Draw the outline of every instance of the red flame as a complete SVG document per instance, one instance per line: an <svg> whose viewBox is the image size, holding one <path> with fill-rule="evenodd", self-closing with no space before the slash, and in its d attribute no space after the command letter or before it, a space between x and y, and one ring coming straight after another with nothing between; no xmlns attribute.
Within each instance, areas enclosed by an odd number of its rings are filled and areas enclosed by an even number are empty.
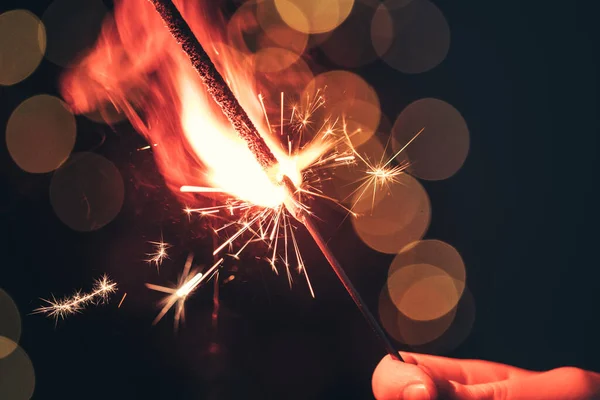
<svg viewBox="0 0 600 400"><path fill-rule="evenodd" d="M285 196L283 188L273 182L261 168L245 144L236 134L218 107L206 92L200 79L148 0L115 0L114 18L106 20L95 48L74 67L62 80L62 94L77 112L90 112L110 103L124 112L136 129L146 137L150 144L158 143L153 149L157 163L170 188L176 192L184 185L211 186L237 198L259 206L273 207L282 204ZM242 31L226 34L227 23L214 1L198 1L188 2L181 0L175 2L182 14L251 119L279 161L279 174L288 175L296 184L300 184L301 170L318 157L319 153L313 146L306 157L290 156L271 136L271 130L264 118L259 93L273 93L274 85L284 85L282 81L275 82L271 80L257 81L255 62L228 45L241 40ZM297 76L288 76L285 83L286 87L294 86Z"/></svg>

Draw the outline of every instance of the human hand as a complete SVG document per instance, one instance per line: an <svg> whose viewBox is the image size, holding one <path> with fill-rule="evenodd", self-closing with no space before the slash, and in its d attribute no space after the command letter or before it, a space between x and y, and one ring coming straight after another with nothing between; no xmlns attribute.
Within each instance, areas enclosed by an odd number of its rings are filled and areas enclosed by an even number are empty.
<svg viewBox="0 0 600 400"><path fill-rule="evenodd" d="M535 372L497 363L479 360L462 360L428 355L400 352L405 362L392 360L390 356L384 357L375 370L372 382L374 396L379 400L419 400L452 399L478 400L489 399L523 400L582 399L600 399L600 374L573 367L563 367L544 372Z"/></svg>

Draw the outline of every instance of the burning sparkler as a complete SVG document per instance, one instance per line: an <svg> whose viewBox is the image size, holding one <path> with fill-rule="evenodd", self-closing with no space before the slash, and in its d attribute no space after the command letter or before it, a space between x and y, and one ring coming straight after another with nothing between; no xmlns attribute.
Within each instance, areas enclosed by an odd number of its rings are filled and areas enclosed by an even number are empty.
<svg viewBox="0 0 600 400"><path fill-rule="evenodd" d="M108 278L109 277L105 275L95 281L92 291L88 293L75 292L72 296L57 300L53 295L52 300L42 299L48 305L40 307L34 310L33 313L41 313L53 317L57 320L60 318L63 319L69 315L81 312L88 304L99 304L107 301L110 295L117 291L117 285Z"/></svg>
<svg viewBox="0 0 600 400"><path fill-rule="evenodd" d="M293 180L297 175L288 175L281 162L277 160L229 88L173 3L169 0L149 0L153 4L172 34L189 58L202 80L208 92L219 106L241 138L245 140L246 144L259 165L267 172L275 165L280 165L274 180L271 174L273 188L277 188L276 207L268 207L252 215L251 219L245 222L243 227L227 241L214 250L215 255L268 214L270 210L276 210L278 220L283 214L284 232L287 232L286 211L306 227L342 283L377 336L381 340L390 356L399 360L398 353L379 324L369 310L319 233L310 216L310 210L302 202L301 191ZM177 316L182 315L184 300L189 292L188 287L193 289L199 285L202 277L196 279L197 275L190 280L185 282L168 297L160 317L176 302L179 302ZM279 225L275 221L271 237L277 238ZM221 263L222 259L214 265L215 269ZM306 124L308 120L304 119L302 123Z"/></svg>
<svg viewBox="0 0 600 400"><path fill-rule="evenodd" d="M314 295L296 236L297 227L305 226L369 323L392 357L399 358L396 351L371 314L321 237L315 226L309 200L317 197L333 202L355 216L354 210L345 207L322 191L321 183L327 179L327 169L352 163L365 163L367 182L360 190L391 184L406 166L392 166L392 159L381 163L370 163L356 151L350 139L356 132L363 138L360 128L350 132L344 113L327 115L327 84L303 94L298 102L292 103L289 118L285 117L284 93L277 91L280 102L279 124L270 125L267 108L269 100L253 87L255 69L251 71L223 42L222 37L209 31L205 24L195 24L193 32L172 1L166 0L127 0L118 3L114 21L106 24L95 51L86 57L62 82L63 95L75 110L84 112L107 100L117 104L140 133L157 146L152 149L159 167L171 189L191 200L194 193L217 198L221 201L207 207L185 207L187 216L197 215L227 221L214 233L225 239L214 248L215 264L205 273L191 271L191 259L186 264L178 285L172 288L150 285L152 289L167 293L158 320L172 307L176 307L176 325L183 318L185 299L221 267L225 256L236 258L252 243L265 243L269 248L268 262L277 274L283 265L291 286L294 268L306 279L310 292ZM209 12L206 7L194 9L190 6L184 9L186 16L199 21ZM159 247L150 260L158 265L167 249ZM204 48L194 34L199 34L210 47ZM142 96L132 94L139 88L149 91ZM145 73L153 78L151 84L141 78ZM140 48L147 50L143 58L139 53Z"/></svg>

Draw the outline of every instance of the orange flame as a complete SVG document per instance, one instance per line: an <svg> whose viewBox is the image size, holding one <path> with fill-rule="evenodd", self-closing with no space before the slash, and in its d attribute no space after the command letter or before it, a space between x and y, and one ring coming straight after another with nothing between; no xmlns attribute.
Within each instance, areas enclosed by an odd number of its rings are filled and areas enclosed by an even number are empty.
<svg viewBox="0 0 600 400"><path fill-rule="evenodd" d="M244 142L236 134L213 100L207 93L195 71L153 7L147 0L115 0L114 18L106 20L96 47L65 75L61 83L63 96L77 112L90 112L110 103L125 113L135 128L145 136L150 144L157 143L153 150L160 170L170 188L181 196L179 188L185 185L207 185L247 202L264 207L273 207L283 204L286 195L283 187L275 183L260 166ZM271 129L266 122L258 95L262 89L272 93L272 82L256 82L253 61L228 45L241 39L241 28L237 38L225 33L226 21L213 1L180 1L175 2L182 14L249 116L279 161L277 175L288 175L298 186L301 182L301 170L316 158L314 146L308 156L290 155L271 136ZM286 83L287 87L294 78L290 77Z"/></svg>

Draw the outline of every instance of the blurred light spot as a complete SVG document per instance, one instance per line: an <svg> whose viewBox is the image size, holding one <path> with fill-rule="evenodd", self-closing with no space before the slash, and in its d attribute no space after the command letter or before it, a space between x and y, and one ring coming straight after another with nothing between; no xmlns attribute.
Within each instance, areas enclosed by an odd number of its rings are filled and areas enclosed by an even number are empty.
<svg viewBox="0 0 600 400"><path fill-rule="evenodd" d="M327 57L332 61L341 67L352 68L363 66L376 60L378 56L374 48L370 39L371 22L376 12L379 1L375 0L356 0L351 13L345 21L340 26L333 30L330 36L321 44L321 48Z"/></svg>
<svg viewBox="0 0 600 400"><path fill-rule="evenodd" d="M365 101L358 99L349 98L331 107L331 114L342 119L341 125L344 125L353 146L358 146L371 138L380 124L381 112L379 105L369 101Z"/></svg>
<svg viewBox="0 0 600 400"><path fill-rule="evenodd" d="M276 129L280 127L281 93L284 93L284 125L288 125L293 106L298 103L298 88L304 88L313 78L312 72L305 61L284 49L280 49L277 52L281 57L280 61L281 65L274 68L268 66L263 70L259 70L260 64L268 60L268 58L256 55L254 59L254 73L257 83L258 92L265 97L264 103L269 115L272 126ZM294 57L294 61L290 63Z"/></svg>
<svg viewBox="0 0 600 400"><path fill-rule="evenodd" d="M93 46L101 29L103 20L107 15L107 8L101 0L54 0L44 13L42 19L46 27L48 40L47 45L46 58L55 64L66 67L73 62L87 50Z"/></svg>
<svg viewBox="0 0 600 400"><path fill-rule="evenodd" d="M388 278L387 285L391 300L402 314L414 320L421 321L427 321L437 319L448 313L456 306L461 296L464 284L458 290L453 278L443 270L435 266L426 264L415 264L403 267L397 270Z"/></svg>
<svg viewBox="0 0 600 400"><path fill-rule="evenodd" d="M52 171L59 167L68 157L72 150L75 143L76 131L76 125L74 116L65 104L58 98L47 95L37 95L26 100L14 110L7 123L6 136L8 150L16 164L24 170L33 173L44 173Z"/></svg>
<svg viewBox="0 0 600 400"><path fill-rule="evenodd" d="M444 333L434 340L421 345L413 345L413 349L418 352L434 354L446 354L454 350L468 338L474 324L476 315L475 302L471 292L466 288L454 312L455 316L451 324Z"/></svg>
<svg viewBox="0 0 600 400"><path fill-rule="evenodd" d="M383 327L393 338L400 342L410 346L416 346L425 344L434 341L443 335L451 326L455 318L456 312L456 308L436 319L424 321L414 320L399 312L391 298L386 284L383 286L379 300L379 317Z"/></svg>
<svg viewBox="0 0 600 400"><path fill-rule="evenodd" d="M4 338L4 340L0 342L0 359L1 359L11 354L17 346L16 343L19 341L21 333L21 319L20 314L16 305L10 296L4 290L0 289L0 339Z"/></svg>
<svg viewBox="0 0 600 400"><path fill-rule="evenodd" d="M467 156L469 148L469 132L466 122L458 111L448 103L437 99L425 98L416 101L407 106L397 118L392 129L393 141L393 150L400 150L419 130L424 129L417 139L408 146L405 150L411 162L410 172L417 177L428 180L439 180L448 178L457 172L463 164Z"/></svg>
<svg viewBox="0 0 600 400"><path fill-rule="evenodd" d="M379 4L374 12L371 23L371 39L373 47L377 55L385 54L389 49L392 44L394 37L394 22L387 7L383 4Z"/></svg>
<svg viewBox="0 0 600 400"><path fill-rule="evenodd" d="M272 1L259 1L251 0L239 7L229 22L227 29L229 43L237 50L247 55L258 54L264 50L276 48L288 50L294 57L286 56L289 65L299 58L306 48L308 40L308 34L291 28L281 19ZM281 60L277 64L281 66Z"/></svg>
<svg viewBox="0 0 600 400"><path fill-rule="evenodd" d="M296 54L283 48L274 48L265 48L258 51L254 57L255 63L255 67L257 71L269 73L270 72L278 72L292 65L300 57Z"/></svg>
<svg viewBox="0 0 600 400"><path fill-rule="evenodd" d="M454 301L454 304L448 306L447 309L453 308L465 289L466 275L466 270L462 258L456 249L452 246L444 242L437 240L424 240L414 242L409 244L400 251L393 260L388 273L389 279L403 271L401 274L406 275L403 279L395 278L399 281L390 281L388 286L391 294L392 292L392 285L399 285L400 289L393 289L402 291L401 285L410 284L411 279L416 280L432 276L444 276L443 284L439 279L435 284L439 287L435 290L442 290L440 285L445 285L444 291L448 292L450 288L446 287L449 279L453 282L456 293L446 293L445 301ZM422 267L422 265L435 266L435 270L429 267ZM415 268L414 265L420 265L420 268ZM407 282L400 285L401 281ZM432 287L435 283L431 282Z"/></svg>
<svg viewBox="0 0 600 400"><path fill-rule="evenodd" d="M0 42L0 85L12 85L22 81L34 72L42 60L46 47L46 32L44 26L38 18L30 12L25 10L13 10L0 14L0 36L2 39Z"/></svg>
<svg viewBox="0 0 600 400"><path fill-rule="evenodd" d="M71 228L77 231L92 231L102 227L114 219L122 207L124 196L124 184L120 173L113 163L101 156L93 153L75 153L62 167L55 172L50 185L50 199L55 212L61 221Z"/></svg>
<svg viewBox="0 0 600 400"><path fill-rule="evenodd" d="M380 252L394 254L411 242L418 240L424 235L429 225L431 213L430 203L427 193L418 181L410 175L404 173L397 176L396 181L387 187L363 196L355 195L354 210L360 214L352 220L353 226L359 237L370 247Z"/></svg>
<svg viewBox="0 0 600 400"><path fill-rule="evenodd" d="M282 19L277 10L273 0L265 0L257 2L256 17L258 22L264 33L260 38L263 43L262 47L271 46L275 45L282 48L289 50L299 55L303 53L307 46L309 38L308 32L306 34L307 29L297 30L290 27ZM308 21L298 20L304 26L308 27Z"/></svg>
<svg viewBox="0 0 600 400"><path fill-rule="evenodd" d="M337 121L337 126L340 130L344 124L353 145L357 146L367 141L375 132L380 123L381 113L379 99L373 87L356 74L346 71L337 70L323 73L315 77L307 86L303 92L302 99L314 99L320 96L325 100L325 106L316 111L314 120L323 120Z"/></svg>
<svg viewBox="0 0 600 400"><path fill-rule="evenodd" d="M312 33L321 33L331 31L341 24L349 16L355 0L275 0L275 4L282 19L291 27L301 32Z"/></svg>
<svg viewBox="0 0 600 400"><path fill-rule="evenodd" d="M35 373L31 361L25 351L14 342L11 344L16 348L10 355L0 359L0 399L11 400L26 400L31 398L33 394L35 386ZM0 337L0 348L7 345L5 343L11 339Z"/></svg>
<svg viewBox="0 0 600 400"><path fill-rule="evenodd" d="M427 0L410 1L402 0L388 0L379 6L373 17L371 29L371 38L377 54L390 66L404 73L420 73L430 70L442 62L448 53L450 42L450 32L448 24L443 14L434 4Z"/></svg>

